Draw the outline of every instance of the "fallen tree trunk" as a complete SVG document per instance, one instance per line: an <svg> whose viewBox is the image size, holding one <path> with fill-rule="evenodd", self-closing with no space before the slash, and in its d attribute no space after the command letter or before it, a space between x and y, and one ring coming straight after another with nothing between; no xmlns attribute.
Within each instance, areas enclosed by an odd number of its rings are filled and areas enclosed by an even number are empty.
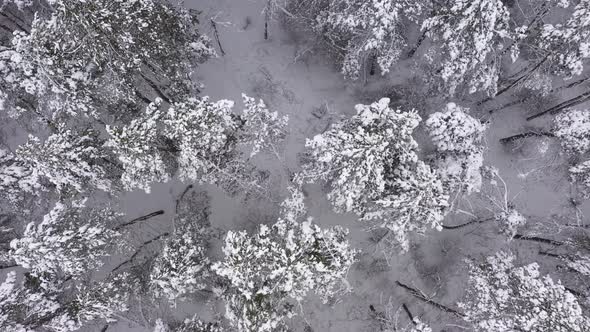
<svg viewBox="0 0 590 332"><path fill-rule="evenodd" d="M161 234L141 244L136 250L134 254L111 270L111 274L118 270L125 265L131 262L139 255L143 248L152 243L170 235L171 234L167 232L162 234Z"/></svg>
<svg viewBox="0 0 590 332"><path fill-rule="evenodd" d="M422 301L431 305L439 309L457 316L460 317L464 316L464 315L456 310L436 302L432 300L427 298L419 291L409 286L404 284L399 281L396 281L396 284L410 293L415 297Z"/></svg>
<svg viewBox="0 0 590 332"><path fill-rule="evenodd" d="M444 229L451 230L462 228L472 224L479 223L483 223L495 219L492 217L490 218L488 218L480 220L473 220L463 224L450 226L442 225L443 230Z"/></svg>
<svg viewBox="0 0 590 332"><path fill-rule="evenodd" d="M549 244L557 246L560 246L564 244L563 242L544 238L542 238L534 236L527 236L519 234L517 234L512 238L519 240L531 241L540 243Z"/></svg>
<svg viewBox="0 0 590 332"><path fill-rule="evenodd" d="M590 90L578 96L563 102L549 109L529 117L525 120L529 121L535 119L544 115L550 113L554 114L564 110L565 109L582 103L590 100Z"/></svg>
<svg viewBox="0 0 590 332"><path fill-rule="evenodd" d="M537 97L536 95L530 95L524 98L504 104L499 107L487 111L491 114L502 110L528 101ZM566 85L561 86L553 89L549 91L549 94L554 94L562 91L579 85L589 80L590 80L590 77L586 77L584 78Z"/></svg>
<svg viewBox="0 0 590 332"><path fill-rule="evenodd" d="M518 134L500 139L500 143L504 144L512 142L516 140L517 140L530 137L555 137L555 135L549 132L535 132L531 131L524 133Z"/></svg>
<svg viewBox="0 0 590 332"><path fill-rule="evenodd" d="M212 18L210 21L212 27L214 31L214 35L217 42L222 56L226 55L225 54L225 52L220 41L220 39L216 23L215 22Z"/></svg>
<svg viewBox="0 0 590 332"><path fill-rule="evenodd" d="M143 221L147 220L156 216L162 215L166 212L163 210L159 210L143 216L133 219L131 221L121 224L114 228L114 230L119 230L123 228L134 224Z"/></svg>

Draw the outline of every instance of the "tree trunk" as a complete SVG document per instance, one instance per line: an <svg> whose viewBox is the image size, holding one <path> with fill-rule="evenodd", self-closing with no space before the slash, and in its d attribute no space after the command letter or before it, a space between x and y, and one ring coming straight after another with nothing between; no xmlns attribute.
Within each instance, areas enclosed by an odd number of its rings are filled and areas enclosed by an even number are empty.
<svg viewBox="0 0 590 332"><path fill-rule="evenodd" d="M520 83L531 75L547 61L550 55L546 55L545 58L537 63L533 68L529 70L511 83L501 89L493 96L488 97L478 102L477 101L477 105L481 105L505 93Z"/></svg>
<svg viewBox="0 0 590 332"><path fill-rule="evenodd" d="M267 0L267 4L265 10L264 9L265 17L264 35L264 39L267 40L268 40L269 35L268 26L269 28L269 23L271 19L272 10L272 6L271 1L273 0Z"/></svg>
<svg viewBox="0 0 590 332"><path fill-rule="evenodd" d="M425 30L424 30L414 46L408 53L407 56L408 58L412 58L415 54L416 52L427 37L428 29L427 29Z"/></svg>
<svg viewBox="0 0 590 332"><path fill-rule="evenodd" d="M555 137L555 135L549 132L534 132L530 131L532 132L527 132L499 139L500 143L505 144L521 139L531 137Z"/></svg>
<svg viewBox="0 0 590 332"><path fill-rule="evenodd" d="M409 309L405 303L404 304L403 302L402 307L408 316L410 321L413 323L411 324L417 325L417 324L414 319L414 317Z"/></svg>
<svg viewBox="0 0 590 332"><path fill-rule="evenodd" d="M175 213L178 214L179 210L179 208L180 204L184 197L188 192L190 190L194 187L193 186L192 184L190 185L188 185L178 198L176 201L175 209Z"/></svg>
<svg viewBox="0 0 590 332"><path fill-rule="evenodd" d="M4 29L5 30L9 33L12 34L14 30L14 29L11 28L2 23L0 23L0 28Z"/></svg>
<svg viewBox="0 0 590 332"><path fill-rule="evenodd" d="M156 93L160 98L170 104L172 103L170 99L160 88L155 82L143 74L140 75Z"/></svg>
<svg viewBox="0 0 590 332"><path fill-rule="evenodd" d="M214 35L219 47L221 55L223 56L225 55L225 51L223 49L222 45L220 41L218 30L215 22L212 18L210 21L212 27L214 31Z"/></svg>
<svg viewBox="0 0 590 332"><path fill-rule="evenodd" d="M526 236L519 234L514 235L514 239L520 240L531 241L545 244L549 244L557 246L561 246L565 243L559 241L532 236Z"/></svg>
<svg viewBox="0 0 590 332"><path fill-rule="evenodd" d="M111 274L115 272L121 268L123 266L133 261L139 254L144 247L152 243L170 235L170 233L166 232L164 233L159 235L143 243L138 247L133 255L126 260L117 265L116 267L111 270Z"/></svg>
<svg viewBox="0 0 590 332"><path fill-rule="evenodd" d="M578 96L561 103L549 109L529 117L525 120L529 121L535 119L544 115L548 113L555 114L573 106L583 103L590 100L590 90Z"/></svg>
<svg viewBox="0 0 590 332"><path fill-rule="evenodd" d="M132 225L136 223L144 221L160 215L162 215L166 212L163 210L159 210L143 216L133 219L130 221L117 226L112 229L116 231L128 226Z"/></svg>
<svg viewBox="0 0 590 332"><path fill-rule="evenodd" d="M454 309L438 303L427 298L420 292L417 290L400 282L401 281L396 281L396 284L409 292L415 297L422 301L431 305L439 309L444 311L455 315L459 317L463 317L463 314Z"/></svg>
<svg viewBox="0 0 590 332"><path fill-rule="evenodd" d="M2 12L0 12L0 16L4 17L5 18L10 22L14 24L17 28L27 33L30 33L30 29L27 28L23 26L15 20L4 13Z"/></svg>
<svg viewBox="0 0 590 332"><path fill-rule="evenodd" d="M135 95L145 103L149 105L149 103L150 105L153 101L148 98L139 91L140 90L134 89Z"/></svg>
<svg viewBox="0 0 590 332"><path fill-rule="evenodd" d="M497 108L490 110L489 111L490 114L518 104L523 103L529 100L533 99L537 97L536 95L530 95L526 97L525 98L507 103ZM559 92L579 85L589 80L590 80L590 77L585 77L572 83L555 88L549 91L549 94L551 94Z"/></svg>
<svg viewBox="0 0 590 332"><path fill-rule="evenodd" d="M370 69L369 73L372 77L375 73L376 69L376 57L375 55L371 55L370 58Z"/></svg>
<svg viewBox="0 0 590 332"><path fill-rule="evenodd" d="M463 224L450 226L442 225L442 228L445 229L450 230L459 229L467 226L472 224L479 223L483 223L495 219L493 218L485 218L487 219L477 220L473 220Z"/></svg>

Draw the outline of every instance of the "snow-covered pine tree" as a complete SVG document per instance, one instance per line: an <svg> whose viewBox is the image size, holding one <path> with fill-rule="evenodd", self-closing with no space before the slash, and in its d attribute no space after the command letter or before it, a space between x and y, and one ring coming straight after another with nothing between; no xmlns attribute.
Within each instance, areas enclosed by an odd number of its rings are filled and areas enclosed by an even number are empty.
<svg viewBox="0 0 590 332"><path fill-rule="evenodd" d="M166 182L170 176L164 161L166 151L162 151L163 139L162 141L161 128L157 128L162 118L162 113L159 109L162 102L158 97L155 101L147 106L144 114L134 119L126 126L115 128L107 125L106 130L110 137L105 145L110 148L117 157L123 168L123 173L121 177L121 181L122 185L125 190L132 190L138 188L148 192L150 191L150 185L154 182Z"/></svg>
<svg viewBox="0 0 590 332"><path fill-rule="evenodd" d="M418 145L411 135L421 120L416 111L404 112L389 108L389 99L383 98L378 102L368 105L356 105L357 114L351 118L332 125L329 130L306 141L309 155L309 163L303 165L301 176L305 182L327 181L331 188L328 197L337 212L354 212L358 214L364 214L369 203L382 197L386 191L387 182L394 174L396 166L408 163L415 163L418 158L416 152Z"/></svg>
<svg viewBox="0 0 590 332"><path fill-rule="evenodd" d="M316 9L315 17L310 18L314 23L313 28L338 56L338 60L342 67L341 71L346 77L357 79L367 70L374 72L375 68L369 69L369 66L378 67L382 74L388 73L393 65L397 62L406 44L402 31L404 27L404 19L416 20L426 5L423 1L410 1L404 0L390 1L372 0L366 1L360 0L331 0L326 2L324 7Z"/></svg>
<svg viewBox="0 0 590 332"><path fill-rule="evenodd" d="M483 91L490 95L496 94L501 62L496 56L497 51L505 47L505 39L510 37L510 15L502 0L450 0L438 9L435 15L425 20L422 27L434 41L439 41L433 47L440 50L442 66L440 74L448 89L449 94L455 94L458 88L463 86L471 93L478 91Z"/></svg>
<svg viewBox="0 0 590 332"><path fill-rule="evenodd" d="M172 104L167 113L164 120L166 127L164 133L167 138L177 143L179 176L183 180L196 181L200 183L217 183L227 164L237 157L238 153L235 148L237 144L237 132L240 125L238 117L232 113L234 102L229 100L222 100L212 103L207 97L202 98L190 98L184 101Z"/></svg>
<svg viewBox="0 0 590 332"><path fill-rule="evenodd" d="M573 109L557 114L554 120L554 127L553 134L560 139L562 148L568 153L579 154L583 154L590 150L590 110L579 110Z"/></svg>
<svg viewBox="0 0 590 332"><path fill-rule="evenodd" d="M386 234L381 241L392 247L399 246L402 251L408 251L410 243L409 234L424 234L428 229L442 230L442 221L448 210L448 196L437 173L419 159L414 165L400 165L396 168L395 177L388 180L387 189L384 195L370 204L366 212L361 219L370 223L372 228L383 228L387 230Z"/></svg>
<svg viewBox="0 0 590 332"><path fill-rule="evenodd" d="M559 281L555 282L549 275L541 275L540 266L536 263L520 266L515 265L516 258L512 253L500 252L495 255L488 257L482 262L469 262L470 275L465 300L459 303L459 307L463 310L465 320L473 325L476 330L484 332L511 331L562 332L586 332L590 323L590 319L586 316L577 298L564 287Z"/></svg>
<svg viewBox="0 0 590 332"><path fill-rule="evenodd" d="M134 282L128 274L115 274L109 276L103 280L77 286L76 291L66 303L62 299L59 307L50 317L52 319L43 325L51 330L49 331L61 332L78 331L83 327L99 320L103 319L110 323L117 321L117 316L129 310L128 303L134 287Z"/></svg>
<svg viewBox="0 0 590 332"><path fill-rule="evenodd" d="M227 281L227 287L222 296L226 303L226 316L237 331L244 332L255 332L285 331L285 319L296 315L293 301L302 302L307 294L312 292L325 301L348 290L348 285L345 279L348 270L355 260L356 251L351 248L346 238L347 231L340 227L336 227L324 230L313 224L310 218L301 218L302 195L295 195L283 203L284 216L271 226L261 225L256 234L250 235L244 231L227 233L223 249L225 260L213 264L212 270Z"/></svg>
<svg viewBox="0 0 590 332"><path fill-rule="evenodd" d="M395 242L400 242L403 248L408 248L407 233L415 231L420 233L431 227L440 229L440 223L446 212L448 204L448 197L445 193L441 181L428 165L419 160L417 153L418 143L412 138L412 133L421 120L415 111L405 112L389 108L389 99L383 98L378 102L368 105L356 105L357 114L350 119L335 124L327 131L307 141L306 145L309 152L309 162L302 166L302 172L298 177L300 181L309 182L326 181L330 187L328 198L337 212L353 212L359 214L363 220L370 221L380 227L388 229Z"/></svg>
<svg viewBox="0 0 590 332"><path fill-rule="evenodd" d="M113 275L101 281L86 283L71 287L65 287L63 280L53 288L51 292L38 287L37 279L28 274L19 281L15 272L11 270L0 287L0 327L3 331L12 332L33 331L68 332L78 331L81 327L101 319L112 321L115 315L128 309L126 304L129 296L129 279L127 275Z"/></svg>
<svg viewBox="0 0 590 332"><path fill-rule="evenodd" d="M244 95L245 111L241 114L233 113L234 102L230 100L220 100L212 103L208 97L198 98L189 98L185 101L173 103L164 117L163 121L165 125L164 134L173 144L178 151L177 156L178 171L181 179L193 181L200 183L210 183L226 187L234 184L245 189L258 189L259 185L250 178L251 168L238 145L245 144L251 149L249 158L262 150L270 150L278 154L277 148L286 136L286 128L287 118L269 110L265 107L263 102L256 103L253 99Z"/></svg>
<svg viewBox="0 0 590 332"><path fill-rule="evenodd" d="M240 129L243 133L239 139L239 143L248 146L251 150L249 158L263 151L271 152L275 155L279 157L280 143L283 142L287 135L288 116L280 116L277 111L270 111L265 104L263 100L256 101L255 99L242 94L244 109L241 118L243 124Z"/></svg>
<svg viewBox="0 0 590 332"><path fill-rule="evenodd" d="M209 197L204 193L191 192L182 196L178 203L174 224L174 232L166 241L162 250L154 262L150 275L150 284L153 294L157 297L164 297L173 303L192 293L212 287L212 274L210 270L210 261L207 255L208 241L211 236L209 229Z"/></svg>
<svg viewBox="0 0 590 332"><path fill-rule="evenodd" d="M121 104L139 104L141 92L140 87L143 81L158 95L162 94L172 98L194 93L198 89L189 78L195 64L215 54L207 38L198 32L196 12L162 1L149 0L133 1L121 1L93 0L88 1L66 0L56 0L33 7L36 13L29 32L20 31L15 34L11 47L3 48L1 54L2 90L10 92L13 107L43 115L47 119L54 119L57 115L67 113L100 116L99 112L108 111L116 116Z"/></svg>
<svg viewBox="0 0 590 332"><path fill-rule="evenodd" d="M91 130L81 130L77 132L67 129L61 129L43 140L30 134L28 142L18 147L15 154L17 161L25 165L30 171L54 186L61 193L73 192L82 192L97 189L108 192L111 186L111 181L105 170L103 158L105 156L98 134Z"/></svg>
<svg viewBox="0 0 590 332"><path fill-rule="evenodd" d="M25 287L28 283L26 278L22 279L17 277L16 271L11 271L7 273L5 280L0 285L0 326L4 331L11 332L27 331L27 326L34 325L38 321L51 316L61 306L56 301L54 295L48 298L46 294L37 291L31 287Z"/></svg>
<svg viewBox="0 0 590 332"><path fill-rule="evenodd" d="M110 254L109 250L115 245L120 234L111 228L120 221L121 215L109 209L88 208L84 206L85 201L75 201L67 203L57 203L51 211L44 216L42 221L37 223L32 222L27 225L22 236L10 243L11 249L8 256L17 264L29 270L30 274L39 280L41 288L52 288L54 280L76 279L103 265L103 259Z"/></svg>
<svg viewBox="0 0 590 332"><path fill-rule="evenodd" d="M590 56L590 52L587 46L590 41L590 24L587 19L590 14L590 1L586 0L581 0L577 1L558 1L558 7L565 7L572 6L573 8L569 17L554 24L549 19L549 23L544 24L538 36L534 39L535 45L531 48L537 52L537 66L549 65L547 71L551 74L557 75L567 79L576 76L581 75L586 61Z"/></svg>
<svg viewBox="0 0 590 332"><path fill-rule="evenodd" d="M436 149L435 161L436 169L443 179L443 183L448 191L455 194L478 192L482 184L481 169L483 165L483 157L484 149L483 145L484 133L487 128L485 124L469 115L469 109L449 102L443 111L431 114L425 123L428 133L435 145Z"/></svg>

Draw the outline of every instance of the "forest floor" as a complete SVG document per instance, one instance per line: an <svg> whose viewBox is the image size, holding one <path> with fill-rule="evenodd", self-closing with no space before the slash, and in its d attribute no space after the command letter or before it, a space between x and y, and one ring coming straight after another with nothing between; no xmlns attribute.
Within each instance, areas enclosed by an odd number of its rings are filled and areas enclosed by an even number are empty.
<svg viewBox="0 0 590 332"><path fill-rule="evenodd" d="M412 64L420 59L420 52L398 67L407 69L393 72L384 77L371 75L366 82L346 82L327 56L305 54L305 38L287 31L277 22L271 23L269 40L264 40L264 0L186 0L187 5L202 11L202 31L211 36L220 56L198 67L196 78L205 84L201 94L214 100L229 99L236 101L236 110L241 108L241 93L264 100L272 110L289 115L290 134L282 160L267 157L255 161L263 168L269 169L274 180L273 201L238 201L213 188L208 188L212 199L211 224L224 230L253 229L256 224L273 221L279 202L285 197L289 174L298 168L298 153L303 150L305 139L322 132L333 122L354 115L354 105L379 100L384 87L403 86L412 75ZM464 259L490 255L501 249L513 249L524 262L542 259L537 253L542 244L517 240L507 241L493 221L478 223L455 230L432 231L424 236L414 236L411 250L404 254L384 254L354 215L333 214L320 185L312 185L305 188L310 214L321 227L340 225L349 229L353 246L362 250L359 262L352 267L348 279L353 291L336 303L325 305L313 299L301 305L302 314L292 320L293 331L311 331L304 326L309 325L313 331L363 332L380 330L377 315L370 308L382 313L389 300L397 310L405 303L412 314L431 324L434 331L464 331L462 324L455 316L420 300L398 285L397 281L420 290L428 298L454 309L462 294L466 280ZM568 200L570 190L563 158L558 153L558 143L548 140L527 140L508 146L499 143L500 138L519 133L530 127L541 128L547 124L541 119L534 123L527 123L525 119L532 112L541 110L531 103L506 109L491 116L487 110L503 101L494 101L488 105L478 106L466 100L444 100L472 108L472 114L490 122L487 138L486 164L496 166L508 186L508 196L522 214L537 225L573 220L576 212ZM131 218L157 210L173 211L176 198L188 184L172 182L165 184L155 184L150 194L131 192L121 199L122 208ZM482 220L491 216L490 203L481 197L469 197L458 204L465 212L450 214L445 221L445 225L456 225L475 219ZM140 227L148 238L169 227L170 213ZM149 331L133 322L121 321L107 331ZM440 99L424 104L435 108L418 110L422 116L439 111ZM226 55L222 56L214 36L211 20L216 22L220 42ZM190 316L196 308L179 306L177 316ZM406 312L400 311L400 327L408 323ZM579 206L582 216L590 213L590 205ZM316 112L321 106L328 111L322 115ZM528 228L525 232L534 232L534 228ZM410 86L405 91L419 88Z"/></svg>

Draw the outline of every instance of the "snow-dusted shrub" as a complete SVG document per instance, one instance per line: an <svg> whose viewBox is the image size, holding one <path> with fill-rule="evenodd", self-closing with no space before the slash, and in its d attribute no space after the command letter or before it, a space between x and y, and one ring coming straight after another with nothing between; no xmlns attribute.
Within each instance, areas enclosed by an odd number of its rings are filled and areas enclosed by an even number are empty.
<svg viewBox="0 0 590 332"><path fill-rule="evenodd" d="M411 323L404 325L399 323L403 321L400 317L401 308L398 307L400 306L390 299L388 303L385 306L385 310L383 313L379 312L376 318L379 320L380 326L380 331L387 332L433 332L432 328L427 324L417 317L413 317L413 321Z"/></svg>
<svg viewBox="0 0 590 332"><path fill-rule="evenodd" d="M432 47L440 48L442 69L440 74L446 84L451 95L455 94L458 87L465 86L469 92L483 91L491 95L496 94L500 62L496 57L496 52L504 47L504 39L509 37L509 29L510 15L502 0L451 0L436 11L436 15L425 20L422 27L432 39L439 42Z"/></svg>
<svg viewBox="0 0 590 332"><path fill-rule="evenodd" d="M397 62L406 44L402 34L403 24L402 20L409 17L415 19L424 8L424 4L420 1L343 0L330 0L317 12L317 16L310 18L313 22L313 29L337 52L341 62L342 72L346 77L357 79L373 60L383 74L388 73L393 65Z"/></svg>
<svg viewBox="0 0 590 332"><path fill-rule="evenodd" d="M590 110L576 110L572 109L558 114L555 118L554 123L554 134L561 140L561 144L564 150L571 153L582 154L590 150Z"/></svg>
<svg viewBox="0 0 590 332"><path fill-rule="evenodd" d="M435 163L435 169L440 176L444 186L449 193L453 192L469 194L475 192L479 192L483 181L481 173L481 169L484 163L483 151L478 151L475 148L472 153L466 154L445 153L436 156Z"/></svg>
<svg viewBox="0 0 590 332"><path fill-rule="evenodd" d="M408 328L408 332L433 332L432 328L428 325L417 318L414 318L413 324L414 325Z"/></svg>
<svg viewBox="0 0 590 332"><path fill-rule="evenodd" d="M136 188L142 189L149 193L151 183L156 182L166 182L169 178L164 161L159 149L160 143L158 124L161 120L162 114L159 109L162 101L156 98L156 101L147 106L144 114L132 120L128 125L117 128L107 126L106 131L110 135L110 139L106 142L106 146L110 147L117 156L124 170L121 178L121 182L125 190L132 190Z"/></svg>
<svg viewBox="0 0 590 332"><path fill-rule="evenodd" d="M34 168L28 167L24 162L20 161L11 153L0 148L0 190L3 194L2 201L4 199L13 204L22 201L23 198L28 195L35 195L44 188L40 181L38 171Z"/></svg>
<svg viewBox="0 0 590 332"><path fill-rule="evenodd" d="M588 160L571 167L569 169L571 180L577 187L582 197L586 198L590 198L590 160Z"/></svg>
<svg viewBox="0 0 590 332"><path fill-rule="evenodd" d="M494 218L499 224L501 233L505 234L511 239L516 235L520 227L526 225L527 219L522 214L513 207L509 205L508 209L500 212L495 215Z"/></svg>
<svg viewBox="0 0 590 332"><path fill-rule="evenodd" d="M515 266L515 255L501 251L497 254L486 258L484 262L469 262L470 274L465 301L459 303L459 307L463 310L465 320L471 323L477 331L486 332L515 331L564 332L584 332L590 325L590 319L584 316L583 310L575 296L567 290L559 281L555 282L549 275L541 276L537 262L522 266Z"/></svg>
<svg viewBox="0 0 590 332"><path fill-rule="evenodd" d="M242 94L243 102L245 107L241 118L244 123L241 129L244 134L239 138L240 144L250 146L251 151L249 156L251 157L262 151L269 151L278 156L278 149L277 145L285 139L287 134L288 116L280 116L277 111L270 111L262 100L257 103L255 99Z"/></svg>
<svg viewBox="0 0 590 332"><path fill-rule="evenodd" d="M437 153L435 161L437 170L442 177L446 188L451 192L457 191L468 193L480 191L482 181L480 170L483 165L483 137L487 126L468 114L469 109L457 105L453 103L448 103L444 111L433 113L425 123L428 132L435 145Z"/></svg>
<svg viewBox="0 0 590 332"><path fill-rule="evenodd" d="M482 144L483 136L487 126L477 119L469 115L469 109L464 107L459 106L454 103L448 103L443 111L431 114L425 122L429 134L436 147L437 151L442 153L446 152L469 153L475 148L477 148Z"/></svg>
<svg viewBox="0 0 590 332"><path fill-rule="evenodd" d="M216 322L212 323L209 323L201 321L196 315L191 318L185 319L182 323L178 324L171 324L171 327L160 319L157 320L154 328L153 332L222 332L224 331L220 324Z"/></svg>
<svg viewBox="0 0 590 332"><path fill-rule="evenodd" d="M307 141L306 145L310 155L310 162L304 165L300 177L301 181L313 182L321 180L326 181L330 186L328 198L337 212L353 212L359 214L366 220L377 220L382 222L381 226L394 231L394 236L407 244L406 235L408 231L424 231L427 225L437 228L445 213L448 198L444 191L439 177L428 166L418 159L417 151L418 143L412 138L412 133L422 119L413 111L405 112L389 108L389 99L383 98L378 102L368 105L356 105L357 114L350 119L335 124L327 131Z"/></svg>
<svg viewBox="0 0 590 332"><path fill-rule="evenodd" d="M71 190L78 192L83 192L94 188L109 192L111 183L105 170L101 165L101 159L104 155L100 145L100 141L97 134L91 131L85 131L77 133L70 130L60 130L42 141L37 137L30 135L28 142L20 146L15 153L17 159L23 163L31 170L55 186L59 192Z"/></svg>
<svg viewBox="0 0 590 332"><path fill-rule="evenodd" d="M19 265L30 270L30 274L40 279L42 287L51 287L51 280L57 278L77 278L102 265L102 259L109 254L108 248L114 245L119 234L110 229L119 219L120 215L108 209L92 209L84 207L83 201L68 203L57 203L51 211L45 215L40 223L31 222L27 226L21 238L11 241L9 256Z"/></svg>
<svg viewBox="0 0 590 332"><path fill-rule="evenodd" d="M325 301L349 289L345 279L349 268L354 263L356 251L350 247L346 237L347 231L339 227L323 230L313 223L311 219L303 220L281 219L271 226L261 225L257 233L250 235L243 231L237 232L231 231L227 233L223 249L225 259L213 265L212 270L226 280L228 285L223 297L226 302L226 315L235 329L242 332L284 331L284 320L295 315L293 300L300 303L308 293L313 293Z"/></svg>
<svg viewBox="0 0 590 332"><path fill-rule="evenodd" d="M482 192L482 196L488 200L490 205L487 209L493 213L493 218L496 222L500 233L504 235L511 241L518 232L520 227L526 225L527 219L524 215L519 212L516 206L511 199L509 195L509 189L506 182L500 174L498 168L487 166L482 168L482 175L485 180Z"/></svg>

